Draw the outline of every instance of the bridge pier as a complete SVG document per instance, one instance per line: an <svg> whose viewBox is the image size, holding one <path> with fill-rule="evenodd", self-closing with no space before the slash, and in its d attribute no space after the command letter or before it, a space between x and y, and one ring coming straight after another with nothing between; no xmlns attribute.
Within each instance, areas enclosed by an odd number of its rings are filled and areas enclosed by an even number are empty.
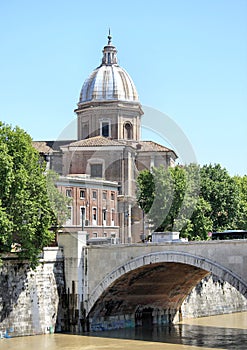
<svg viewBox="0 0 247 350"><path fill-rule="evenodd" d="M66 292L67 306L67 331L78 333L86 330L86 324L85 319L86 319L84 307L84 294L85 288L84 284L85 278L85 257L84 250L86 246L86 240L87 232L83 231L79 231L74 233L68 233L64 232L59 234L58 242L59 246L63 248L64 260L64 268Z"/></svg>
<svg viewBox="0 0 247 350"><path fill-rule="evenodd" d="M179 310L175 309L163 309L155 307L149 307L143 306L145 307L138 308L136 312L135 313L135 326L138 327L138 326L147 327L154 325L167 325L175 323L180 320L179 319Z"/></svg>

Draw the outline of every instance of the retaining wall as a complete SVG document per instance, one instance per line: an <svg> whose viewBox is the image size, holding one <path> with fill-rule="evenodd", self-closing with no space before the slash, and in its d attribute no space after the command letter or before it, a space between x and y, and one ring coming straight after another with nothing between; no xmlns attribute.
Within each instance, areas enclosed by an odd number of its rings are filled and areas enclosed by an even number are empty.
<svg viewBox="0 0 247 350"><path fill-rule="evenodd" d="M220 279L216 275L211 275L201 280L185 300L182 305L181 309L183 318L191 318L200 317L223 314L237 312L247 311L247 299L239 292L227 282Z"/></svg>
<svg viewBox="0 0 247 350"><path fill-rule="evenodd" d="M49 333L63 329L66 323L65 316L65 310L63 302L65 291L63 258L58 249L51 248L44 251L44 256L39 265L35 271L31 269L28 263L22 263L14 258L3 258L2 266L0 266L0 332L8 332L10 336L19 336Z"/></svg>

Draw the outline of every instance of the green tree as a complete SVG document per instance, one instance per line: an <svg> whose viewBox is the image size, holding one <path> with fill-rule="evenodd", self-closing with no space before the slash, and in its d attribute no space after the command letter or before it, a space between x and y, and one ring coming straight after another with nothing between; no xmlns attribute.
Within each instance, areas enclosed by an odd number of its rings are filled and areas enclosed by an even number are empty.
<svg viewBox="0 0 247 350"><path fill-rule="evenodd" d="M199 170L199 166L195 164L191 164L183 167L179 166L169 169L172 175L174 186L174 193L172 205L169 213L171 217L172 229L175 231L179 231L183 232L183 228L189 224L191 216L194 211L196 207L200 188Z"/></svg>
<svg viewBox="0 0 247 350"><path fill-rule="evenodd" d="M56 231L63 226L66 221L69 217L68 206L69 205L71 204L72 198L67 197L62 193L58 191L56 184L57 183L59 179L59 175L55 172L52 170L50 170L46 172L46 176L47 186L48 197L50 201L51 207L55 216L54 221L54 227L55 231Z"/></svg>
<svg viewBox="0 0 247 350"><path fill-rule="evenodd" d="M183 226L187 225L190 217L195 207L198 193L198 177L199 169L194 164L187 167L183 167L177 166L166 169L162 166L155 168L150 172L147 170L140 172L137 181L137 200L139 204L145 211L152 224L155 231L162 231L181 230Z"/></svg>
<svg viewBox="0 0 247 350"><path fill-rule="evenodd" d="M54 233L49 228L56 223L56 218L49 199L47 191L47 183L43 165L40 160L39 154L32 146L32 142L31 138L28 134L18 127L13 128L0 122L0 243L1 251L8 252L12 249L14 244L18 246L17 253L20 259L28 259L32 267L36 266L38 262L38 256L42 248L50 244L54 237Z"/></svg>
<svg viewBox="0 0 247 350"><path fill-rule="evenodd" d="M152 172L147 171L141 172L137 181L138 193L138 200L142 207L153 225L153 229L157 231L171 230L180 231L182 237L186 237L191 240L205 239L209 238L208 233L212 231L219 231L227 229L247 229L247 176L233 178L228 174L227 170L218 165L205 165L201 168L194 164L182 167L178 166L166 169L163 167L153 169Z"/></svg>
<svg viewBox="0 0 247 350"><path fill-rule="evenodd" d="M146 215L150 210L153 203L155 187L153 174L148 170L144 170L139 173L139 174L137 178L137 194L136 192L137 201L140 207L144 212Z"/></svg>
<svg viewBox="0 0 247 350"><path fill-rule="evenodd" d="M188 240L206 240L210 238L209 233L212 232L213 227L213 223L211 217L210 219L210 214L212 210L210 204L207 202L201 197L199 197L196 204L195 209L187 223L188 224L182 228L181 235L183 237L188 238Z"/></svg>
<svg viewBox="0 0 247 350"><path fill-rule="evenodd" d="M201 185L201 196L206 202L210 204L211 208L210 218L213 223L213 230L216 231L235 228L235 223L238 212L239 194L239 190L237 185L233 178L229 175L226 169L221 167L219 164L213 165L204 165L201 169L200 173Z"/></svg>
<svg viewBox="0 0 247 350"><path fill-rule="evenodd" d="M153 202L150 209L148 213L148 218L152 224L153 230L158 231L164 231L167 227L167 231L172 225L172 218L169 214L173 199L174 191L174 186L172 177L170 171L166 170L162 165L158 168L154 168L152 171L154 186Z"/></svg>
<svg viewBox="0 0 247 350"><path fill-rule="evenodd" d="M237 229L240 229L247 230L247 175L246 175L242 177L238 176L233 177L233 179L238 187L239 193L238 212L236 216L235 225Z"/></svg>

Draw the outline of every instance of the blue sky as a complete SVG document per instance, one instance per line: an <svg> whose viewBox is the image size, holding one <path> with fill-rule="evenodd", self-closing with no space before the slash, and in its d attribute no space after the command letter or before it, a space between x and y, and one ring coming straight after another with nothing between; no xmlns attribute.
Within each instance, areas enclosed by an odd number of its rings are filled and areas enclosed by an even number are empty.
<svg viewBox="0 0 247 350"><path fill-rule="evenodd" d="M227 168L231 174L247 174L247 0L155 0L151 2L128 0L119 2L109 0L105 2L100 1L54 0L33 1L23 0L0 1L0 41L1 45L0 66L0 120L12 125L18 125L25 129L35 140L56 139L64 128L75 118L74 110L78 101L81 86L91 71L100 64L103 46L107 43L108 28L111 27L113 43L118 49L119 64L128 71L136 85L142 105L151 107L168 115L187 137L195 152L199 164L218 163ZM156 132L148 134L144 129L143 137L156 139Z"/></svg>

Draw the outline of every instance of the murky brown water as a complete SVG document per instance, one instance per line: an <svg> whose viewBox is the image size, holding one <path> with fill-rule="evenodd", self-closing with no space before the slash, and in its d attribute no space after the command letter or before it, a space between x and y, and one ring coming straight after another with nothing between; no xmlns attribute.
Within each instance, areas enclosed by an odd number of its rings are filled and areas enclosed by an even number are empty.
<svg viewBox="0 0 247 350"><path fill-rule="evenodd" d="M168 327L154 327L152 330L148 329L132 329L98 333L88 336L59 334L27 337L6 339L0 340L0 349L7 350L97 350L101 349L118 350L154 350L158 349L169 350L182 350L186 349L190 350L223 349L247 350L247 312L233 314L209 317L197 319L188 320L179 325Z"/></svg>

